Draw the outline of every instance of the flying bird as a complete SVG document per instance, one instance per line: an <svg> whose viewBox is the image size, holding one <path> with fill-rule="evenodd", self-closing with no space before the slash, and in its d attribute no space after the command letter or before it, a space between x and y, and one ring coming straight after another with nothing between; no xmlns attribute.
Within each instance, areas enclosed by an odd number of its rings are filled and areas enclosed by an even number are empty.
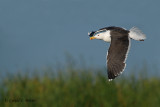
<svg viewBox="0 0 160 107"><path fill-rule="evenodd" d="M109 82L110 81L114 79L121 74L124 70L126 66L126 62L127 56L130 48L131 40L129 39L133 39L139 41L144 41L146 38L145 34L140 30L136 27L132 27L130 30L126 30L126 29L119 27L112 26L108 27L102 28L97 31L93 31L87 34L90 36L90 40L97 39L105 41L110 43L110 46L107 53L107 70Z"/></svg>

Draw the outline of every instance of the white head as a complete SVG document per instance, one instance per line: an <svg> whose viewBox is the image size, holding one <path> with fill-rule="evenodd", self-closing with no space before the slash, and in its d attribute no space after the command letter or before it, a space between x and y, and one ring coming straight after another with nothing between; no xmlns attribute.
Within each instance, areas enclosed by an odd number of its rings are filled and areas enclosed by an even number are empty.
<svg viewBox="0 0 160 107"><path fill-rule="evenodd" d="M111 42L111 39L110 30L101 30L94 32L94 35L92 32L93 36L91 35L90 40L95 39L103 40L107 42ZM91 33L88 34L90 35Z"/></svg>

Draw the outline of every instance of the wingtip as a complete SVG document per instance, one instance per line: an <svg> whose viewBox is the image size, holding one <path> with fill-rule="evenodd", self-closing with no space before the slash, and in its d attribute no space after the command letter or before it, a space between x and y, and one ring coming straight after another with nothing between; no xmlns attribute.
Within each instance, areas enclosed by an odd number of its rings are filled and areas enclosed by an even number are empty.
<svg viewBox="0 0 160 107"><path fill-rule="evenodd" d="M110 82L114 79L108 79L109 83Z"/></svg>

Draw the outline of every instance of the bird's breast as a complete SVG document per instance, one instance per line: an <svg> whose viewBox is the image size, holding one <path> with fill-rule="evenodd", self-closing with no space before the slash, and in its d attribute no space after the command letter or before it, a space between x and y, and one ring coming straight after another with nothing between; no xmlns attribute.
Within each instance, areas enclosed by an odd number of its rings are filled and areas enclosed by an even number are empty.
<svg viewBox="0 0 160 107"><path fill-rule="evenodd" d="M104 33L104 38L102 39L106 42L111 42L111 38L110 31L108 31Z"/></svg>

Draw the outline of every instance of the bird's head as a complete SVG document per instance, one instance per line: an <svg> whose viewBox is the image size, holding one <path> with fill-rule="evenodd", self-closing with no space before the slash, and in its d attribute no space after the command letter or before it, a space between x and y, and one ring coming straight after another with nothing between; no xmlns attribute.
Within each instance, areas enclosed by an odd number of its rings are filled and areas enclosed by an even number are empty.
<svg viewBox="0 0 160 107"><path fill-rule="evenodd" d="M98 32L93 31L87 34L90 36L90 40L95 39L103 39L104 35L104 32L106 31L96 31Z"/></svg>
<svg viewBox="0 0 160 107"><path fill-rule="evenodd" d="M105 40L109 38L108 37L110 38L110 31L108 30L101 30L97 31L93 31L87 34L90 36L90 40L96 39L103 40L107 42L111 41L109 40L110 41Z"/></svg>

